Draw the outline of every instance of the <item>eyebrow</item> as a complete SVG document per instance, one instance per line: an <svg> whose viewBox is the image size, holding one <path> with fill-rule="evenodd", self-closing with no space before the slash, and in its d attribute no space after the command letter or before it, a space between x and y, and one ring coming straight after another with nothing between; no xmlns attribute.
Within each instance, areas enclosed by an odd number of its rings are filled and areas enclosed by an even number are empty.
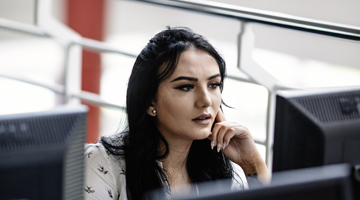
<svg viewBox="0 0 360 200"><path fill-rule="evenodd" d="M198 80L197 78L182 76L180 76L176 78L169 82L173 82L183 80L194 81L198 81ZM213 79L217 77L220 77L220 74L216 74L211 76L207 79L209 80Z"/></svg>
<svg viewBox="0 0 360 200"><path fill-rule="evenodd" d="M215 79L213 78L221 77L221 75L220 74L216 74L214 75L209 77L208 80Z"/></svg>

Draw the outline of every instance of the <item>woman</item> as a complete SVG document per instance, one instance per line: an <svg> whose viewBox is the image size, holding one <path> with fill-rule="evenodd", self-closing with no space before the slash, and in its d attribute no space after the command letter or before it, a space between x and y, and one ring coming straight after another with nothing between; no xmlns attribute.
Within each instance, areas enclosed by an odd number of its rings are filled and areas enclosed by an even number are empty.
<svg viewBox="0 0 360 200"><path fill-rule="evenodd" d="M168 29L155 35L137 57L128 84L127 97L128 131L107 138L103 137L97 144L87 145L85 154L86 166L85 195L87 199L145 199L149 192L155 189L163 188L164 193L170 196L191 190L190 184L222 179L232 178L241 182L234 174L232 164L230 160L240 166L249 177L255 178L262 183L269 183L270 175L265 164L256 148L252 137L247 128L237 123L226 121L220 107L222 101L221 94L225 73L225 62L208 41L187 29Z"/></svg>

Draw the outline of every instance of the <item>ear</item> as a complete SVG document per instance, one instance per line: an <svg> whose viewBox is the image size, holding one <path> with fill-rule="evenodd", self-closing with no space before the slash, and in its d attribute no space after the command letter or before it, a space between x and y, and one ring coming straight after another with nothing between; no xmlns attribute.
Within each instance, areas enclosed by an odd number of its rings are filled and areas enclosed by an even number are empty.
<svg viewBox="0 0 360 200"><path fill-rule="evenodd" d="M156 110L154 106L153 105L149 106L149 108L147 110L147 114L153 117L154 117L158 114L156 114Z"/></svg>

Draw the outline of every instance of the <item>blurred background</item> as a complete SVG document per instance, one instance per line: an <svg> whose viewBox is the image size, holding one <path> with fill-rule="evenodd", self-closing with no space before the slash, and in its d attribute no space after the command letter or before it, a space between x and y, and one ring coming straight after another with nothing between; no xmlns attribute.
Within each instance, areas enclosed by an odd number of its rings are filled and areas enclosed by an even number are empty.
<svg viewBox="0 0 360 200"><path fill-rule="evenodd" d="M75 35L104 42L120 51L126 52L132 56L111 52L83 50L80 56L81 72L76 75L82 91L99 94L96 98L109 103L105 105L95 104L85 100L81 101L90 107L88 126L88 142L94 142L102 135L111 135L122 129L126 122L126 116L123 111L128 78L137 55L153 35L167 27L185 26L206 37L218 50L223 56L227 64L228 76L225 81L223 96L224 102L234 108L223 108L227 119L231 121L237 121L249 128L257 143L262 156L266 159L268 107L269 90L263 85L245 81L247 76L238 66L238 39L242 29L242 21L235 19L151 4L138 1L112 0L49 0L48 16L73 30ZM67 74L76 69L69 68L70 72L66 70L67 46L66 37L62 38L62 32L50 29L56 37L45 37L13 30L7 27L8 22L24 26L46 28L47 19L37 13L41 9L35 5L41 1L31 0L0 0L0 115L46 110L68 102L62 92L67 81ZM256 39L250 57L269 74L284 85L297 88L316 88L360 85L360 41L343 39L256 23L252 23L252 30ZM350 0L320 0L314 1L292 0L256 0L220 0L211 2L225 3L229 6L237 6L274 13L279 13L356 27L360 27L360 1ZM75 88L79 85L65 86Z"/></svg>

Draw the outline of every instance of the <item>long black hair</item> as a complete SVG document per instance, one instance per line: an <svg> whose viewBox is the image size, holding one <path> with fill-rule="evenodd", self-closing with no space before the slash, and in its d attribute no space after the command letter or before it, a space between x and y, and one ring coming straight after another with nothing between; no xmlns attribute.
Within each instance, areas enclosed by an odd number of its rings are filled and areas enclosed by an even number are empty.
<svg viewBox="0 0 360 200"><path fill-rule="evenodd" d="M129 199L144 199L147 192L163 187L162 183L167 179L157 160L165 158L169 152L168 143L156 127L154 118L147 114L147 110L156 97L159 85L162 81L171 76L175 69L181 53L191 48L202 50L207 52L216 60L219 67L222 83L225 76L225 61L208 41L203 37L186 28L169 28L157 34L149 42L138 56L133 67L131 75L128 84L126 106L128 121L128 127L127 131L123 132L112 138L108 138L102 137L101 140L105 147L114 154L124 156L126 163L126 175L127 193ZM229 178L233 178L233 170L230 161L224 156L222 152L218 153L215 149L211 151L210 142L207 138L203 140L196 140L193 142L189 152L186 164L187 170L189 177L193 183ZM161 141L165 145L166 149L165 153L161 154L157 151ZM123 139L123 143L117 141Z"/></svg>

